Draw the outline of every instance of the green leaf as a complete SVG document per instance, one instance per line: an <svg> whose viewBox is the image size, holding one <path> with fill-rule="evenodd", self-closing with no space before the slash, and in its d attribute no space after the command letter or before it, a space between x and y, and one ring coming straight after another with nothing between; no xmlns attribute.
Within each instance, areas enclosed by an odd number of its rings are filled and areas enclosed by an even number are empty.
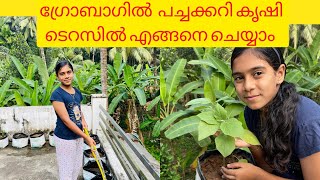
<svg viewBox="0 0 320 180"><path fill-rule="evenodd" d="M288 83L289 82L296 84L301 80L304 75L300 70L295 69L291 71L286 75L285 79Z"/></svg>
<svg viewBox="0 0 320 180"><path fill-rule="evenodd" d="M202 121L200 121L198 127L198 131L199 135L198 137L198 141L202 140L212 135L219 129L219 125L215 124L207 124L206 122Z"/></svg>
<svg viewBox="0 0 320 180"><path fill-rule="evenodd" d="M227 112L219 103L215 103L217 104L215 105L213 111L214 109L214 116L215 116L217 120L226 120L227 118Z"/></svg>
<svg viewBox="0 0 320 180"><path fill-rule="evenodd" d="M240 113L244 111L244 106L240 104L231 104L227 106L226 107L225 109L228 113L228 117L230 117L230 118L240 114Z"/></svg>
<svg viewBox="0 0 320 180"><path fill-rule="evenodd" d="M56 77L55 73L52 73L50 76L50 77L48 81L45 89L45 93L43 98L42 101L42 105L48 105L50 104L50 100L51 94L52 93L54 89L53 88L55 81Z"/></svg>
<svg viewBox="0 0 320 180"><path fill-rule="evenodd" d="M235 139L232 137L227 135L221 134L219 136L215 138L215 142L217 150L224 156L222 157L226 157L228 156L234 151L235 147Z"/></svg>
<svg viewBox="0 0 320 180"><path fill-rule="evenodd" d="M216 69L223 74L227 81L231 81L231 75L232 73L230 68L229 67L225 62L225 61L219 59L215 57L210 54L207 55L207 56L210 61L211 61L215 68Z"/></svg>
<svg viewBox="0 0 320 180"><path fill-rule="evenodd" d="M14 94L15 100L18 106L26 106L20 93L16 90L15 89Z"/></svg>
<svg viewBox="0 0 320 180"><path fill-rule="evenodd" d="M133 76L132 67L128 65L125 65L124 68L124 76L125 82L129 88L130 90L133 86Z"/></svg>
<svg viewBox="0 0 320 180"><path fill-rule="evenodd" d="M34 61L38 68L38 72L41 78L42 82L42 84L46 86L47 82L49 78L49 73L48 75L47 67L45 62L41 57L33 55L32 57Z"/></svg>
<svg viewBox="0 0 320 180"><path fill-rule="evenodd" d="M242 126L242 123L236 119L235 118L231 118L231 119L225 121L221 123L221 124L220 128L223 133L230 136L235 137L242 137L244 132L244 130Z"/></svg>
<svg viewBox="0 0 320 180"><path fill-rule="evenodd" d="M32 80L34 78L35 70L35 64L29 64L27 74L26 79Z"/></svg>
<svg viewBox="0 0 320 180"><path fill-rule="evenodd" d="M319 53L320 47L320 31L318 31L316 35L313 39L312 44L310 46L310 50L312 54L311 54L313 59L316 59L317 55L318 51Z"/></svg>
<svg viewBox="0 0 320 180"><path fill-rule="evenodd" d="M235 88L233 83L230 83L227 87L225 91L230 97L234 97L233 96L235 93Z"/></svg>
<svg viewBox="0 0 320 180"><path fill-rule="evenodd" d="M24 81L18 78L12 77L12 81L17 85L25 90L29 93L31 94L33 91L31 87Z"/></svg>
<svg viewBox="0 0 320 180"><path fill-rule="evenodd" d="M27 72L23 65L16 57L12 56L10 56L10 58L15 65L19 72L22 77L22 78L26 78L27 74Z"/></svg>
<svg viewBox="0 0 320 180"><path fill-rule="evenodd" d="M38 81L35 81L34 83L34 87L31 97L31 106L37 106L41 104L39 104L38 89Z"/></svg>
<svg viewBox="0 0 320 180"><path fill-rule="evenodd" d="M171 101L173 97L176 92L180 82L180 78L182 77L186 63L186 60L184 59L178 59L171 68L167 77L166 82L168 90L168 95L167 93L168 101L169 102Z"/></svg>
<svg viewBox="0 0 320 180"><path fill-rule="evenodd" d="M117 82L118 81L118 77L116 72L114 68L114 67L109 64L107 64L108 73L108 77L110 77L111 78L113 82Z"/></svg>
<svg viewBox="0 0 320 180"><path fill-rule="evenodd" d="M216 101L216 96L215 98L214 90L209 80L207 80L206 82L205 80L204 89L204 97L210 100L212 103Z"/></svg>
<svg viewBox="0 0 320 180"><path fill-rule="evenodd" d="M183 86L183 87L179 89L177 93L175 95L173 101L174 104L176 104L179 99L183 97L186 93L190 92L195 89L202 85L204 83L201 81L195 81L188 83Z"/></svg>
<svg viewBox="0 0 320 180"><path fill-rule="evenodd" d="M159 103L160 99L160 96L157 96L156 98L152 100L150 104L148 105L147 110L148 111L150 111L155 105Z"/></svg>
<svg viewBox="0 0 320 180"><path fill-rule="evenodd" d="M204 111L206 112L202 112L196 115L201 119L201 120L211 125L215 124L219 124L216 120L214 116L214 115L213 111Z"/></svg>
<svg viewBox="0 0 320 180"><path fill-rule="evenodd" d="M243 134L240 138L245 141L245 142L250 144L253 145L261 145L259 141L255 135L250 131L246 129L244 129L244 133Z"/></svg>
<svg viewBox="0 0 320 180"><path fill-rule="evenodd" d="M172 139L183 135L189 133L198 129L198 125L200 120L197 116L192 116L187 118L186 118L178 122L172 126L166 131L165 130L165 135L168 139Z"/></svg>
<svg viewBox="0 0 320 180"><path fill-rule="evenodd" d="M1 86L0 91L0 103L1 101L0 105L2 103L6 96L7 91L8 91L12 82L11 80L8 80Z"/></svg>
<svg viewBox="0 0 320 180"><path fill-rule="evenodd" d="M224 77L221 73L216 73L212 76L211 81L211 83L213 87L214 91L215 90L225 91L226 85L226 81Z"/></svg>
<svg viewBox="0 0 320 180"><path fill-rule="evenodd" d="M135 92L137 98L138 98L140 105L145 105L146 103L146 98L144 90L143 90L139 88L135 88L133 91Z"/></svg>
<svg viewBox="0 0 320 180"><path fill-rule="evenodd" d="M247 127L244 115L244 111L242 111L239 116L238 120L242 123L242 127L245 129L248 129L248 127Z"/></svg>
<svg viewBox="0 0 320 180"><path fill-rule="evenodd" d="M158 137L160 134L160 121L158 120L155 125L152 132L152 136L154 137Z"/></svg>
<svg viewBox="0 0 320 180"><path fill-rule="evenodd" d="M248 160L244 159L239 159L238 162L247 163L248 163Z"/></svg>
<svg viewBox="0 0 320 180"><path fill-rule="evenodd" d="M198 99L194 99L188 102L186 105L187 106L198 104L210 104L211 102L209 99L205 98L196 98Z"/></svg>
<svg viewBox="0 0 320 180"><path fill-rule="evenodd" d="M113 114L113 113L115 109L118 105L118 103L122 100L122 96L123 97L125 93L121 93L123 94L119 94L114 98L113 98L108 108L108 112L109 114Z"/></svg>
<svg viewBox="0 0 320 180"><path fill-rule="evenodd" d="M211 144L211 139L212 138L208 137L199 141L198 140L198 130L197 130L195 131L194 131L190 133L193 137L200 147L206 147Z"/></svg>
<svg viewBox="0 0 320 180"><path fill-rule="evenodd" d="M179 110L181 111L175 112L171 114L161 121L160 128L161 132L163 130L171 124L177 119L182 116L190 113L192 111L185 111Z"/></svg>
<svg viewBox="0 0 320 180"><path fill-rule="evenodd" d="M168 103L168 99L166 97L167 91L165 79L164 74L162 67L161 65L160 67L160 96L164 106L166 106Z"/></svg>
<svg viewBox="0 0 320 180"><path fill-rule="evenodd" d="M193 49L198 58L198 59L202 59L205 53L204 48L202 47L193 47Z"/></svg>

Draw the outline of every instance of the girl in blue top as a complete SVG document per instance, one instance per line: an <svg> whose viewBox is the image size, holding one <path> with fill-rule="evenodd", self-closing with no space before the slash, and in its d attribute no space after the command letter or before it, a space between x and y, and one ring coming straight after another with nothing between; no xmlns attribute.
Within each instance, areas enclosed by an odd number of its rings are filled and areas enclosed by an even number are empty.
<svg viewBox="0 0 320 180"><path fill-rule="evenodd" d="M286 66L281 51L277 48L235 48L232 54L231 61L232 76L233 76L235 88L239 98L246 103L245 114L245 119L248 127L259 139L261 146L253 146L239 139L236 140L236 146L249 148L256 162L257 166L247 163L233 163L221 168L224 179L248 180L254 179L261 180L294 179L316 180L320 178L320 106L316 103L308 98L298 95L293 84L285 82Z"/></svg>
<svg viewBox="0 0 320 180"><path fill-rule="evenodd" d="M57 78L61 83L60 87L55 90L52 94L50 99L57 116L56 128L54 130L57 161L58 162L59 178L61 180L76 180L81 173L83 156L83 138L87 143L91 147L95 145L95 141L90 137L89 137L83 132L83 128L87 128L88 127L83 115L80 104L83 98L81 93L77 88L72 87L73 75L73 68L69 61L61 61L57 63L55 69Z"/></svg>

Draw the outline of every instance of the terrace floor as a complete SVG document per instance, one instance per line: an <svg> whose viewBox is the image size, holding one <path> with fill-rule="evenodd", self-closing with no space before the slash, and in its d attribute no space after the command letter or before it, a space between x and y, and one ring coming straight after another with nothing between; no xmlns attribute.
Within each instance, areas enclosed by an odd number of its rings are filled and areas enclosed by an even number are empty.
<svg viewBox="0 0 320 180"><path fill-rule="evenodd" d="M46 144L41 148L31 148L29 143L29 145L21 149L15 148L11 146L11 142L6 148L0 150L0 179L11 180L58 180L58 172L56 163L55 148L50 146L47 141Z"/></svg>

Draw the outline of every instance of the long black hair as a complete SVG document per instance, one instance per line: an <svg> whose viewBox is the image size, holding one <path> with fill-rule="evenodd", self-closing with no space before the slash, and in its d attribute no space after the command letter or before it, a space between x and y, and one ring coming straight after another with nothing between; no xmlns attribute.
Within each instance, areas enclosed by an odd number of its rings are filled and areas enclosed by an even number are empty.
<svg viewBox="0 0 320 180"><path fill-rule="evenodd" d="M66 65L68 65L73 72L73 67L71 63L69 61L65 60L60 60L62 61L58 61L55 67L55 71L57 76L59 71L59 70Z"/></svg>
<svg viewBox="0 0 320 180"><path fill-rule="evenodd" d="M260 111L260 123L258 127L260 127L260 137L258 137L263 148L265 152L265 160L271 167L280 172L283 172L287 170L287 164L289 161L292 154L292 150L291 135L293 131L295 120L296 108L299 100L299 96L295 88L294 84L284 81L280 85L280 87L275 97L268 105L265 112ZM235 48L232 54L231 61L231 68L233 67L233 63L235 59L248 50L252 51L252 53L260 59L265 60L276 72L281 64L285 64L280 48Z"/></svg>

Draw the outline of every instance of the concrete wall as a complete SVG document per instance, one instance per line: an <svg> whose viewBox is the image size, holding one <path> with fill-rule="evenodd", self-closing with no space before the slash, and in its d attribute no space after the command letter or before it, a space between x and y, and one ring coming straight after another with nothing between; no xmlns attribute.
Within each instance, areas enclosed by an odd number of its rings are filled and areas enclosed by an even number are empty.
<svg viewBox="0 0 320 180"><path fill-rule="evenodd" d="M55 127L56 119L56 115L52 106L28 106L24 107L4 107L0 108L0 120L1 130L8 133L10 135L17 132L22 132L30 135L31 134L39 130L46 131L52 131ZM92 127L93 122L92 121L92 106L82 105L81 107L86 120L90 130Z"/></svg>

